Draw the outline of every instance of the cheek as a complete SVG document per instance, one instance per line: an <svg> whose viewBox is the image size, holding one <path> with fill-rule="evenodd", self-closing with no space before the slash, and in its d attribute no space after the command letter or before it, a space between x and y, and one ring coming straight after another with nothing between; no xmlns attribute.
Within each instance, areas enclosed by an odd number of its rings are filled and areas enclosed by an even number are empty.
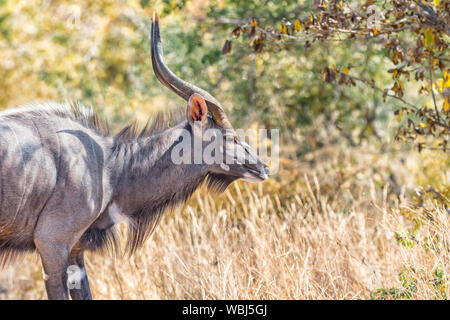
<svg viewBox="0 0 450 320"><path fill-rule="evenodd" d="M245 163L246 161L246 153L244 149L240 146L235 144L227 144L229 145L225 145L225 150L224 148L225 155L228 160L228 163L233 164L241 165Z"/></svg>
<svg viewBox="0 0 450 320"><path fill-rule="evenodd" d="M247 159L246 158L247 154L245 150L242 146L236 145L236 155L235 155L237 160L239 164L241 164L245 163Z"/></svg>
<svg viewBox="0 0 450 320"><path fill-rule="evenodd" d="M234 145L230 143L224 143L223 147L223 151L226 156L234 158L236 153L236 149Z"/></svg>

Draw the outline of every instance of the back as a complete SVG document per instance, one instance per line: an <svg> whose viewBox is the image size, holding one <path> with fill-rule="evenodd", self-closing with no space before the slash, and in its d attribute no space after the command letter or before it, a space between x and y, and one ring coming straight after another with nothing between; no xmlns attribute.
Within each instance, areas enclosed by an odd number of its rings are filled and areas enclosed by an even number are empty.
<svg viewBox="0 0 450 320"><path fill-rule="evenodd" d="M67 103L63 104L49 103L41 105L22 107L0 112L0 252L7 247L11 249L29 249L33 247L32 238L34 228L42 212L46 211L55 212L63 206L78 206L83 210L94 215L103 208L105 199L105 181L104 162L108 152L108 138L103 130L94 128L94 116L91 109ZM63 219L70 220L70 216ZM60 211L57 215L62 216Z"/></svg>

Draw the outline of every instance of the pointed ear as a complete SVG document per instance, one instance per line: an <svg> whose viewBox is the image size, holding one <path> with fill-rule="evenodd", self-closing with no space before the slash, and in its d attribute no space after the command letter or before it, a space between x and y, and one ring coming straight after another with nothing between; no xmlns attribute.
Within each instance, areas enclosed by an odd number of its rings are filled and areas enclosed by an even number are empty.
<svg viewBox="0 0 450 320"><path fill-rule="evenodd" d="M205 101L201 95L197 94L193 94L190 98L188 102L187 111L188 122L192 124L196 121L201 121L203 124L206 123L208 114L208 109Z"/></svg>

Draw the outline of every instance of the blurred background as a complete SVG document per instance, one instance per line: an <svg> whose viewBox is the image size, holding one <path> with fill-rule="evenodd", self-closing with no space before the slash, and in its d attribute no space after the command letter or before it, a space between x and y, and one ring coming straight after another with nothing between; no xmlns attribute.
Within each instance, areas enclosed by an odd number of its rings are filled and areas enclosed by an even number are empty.
<svg viewBox="0 0 450 320"><path fill-rule="evenodd" d="M149 32L152 10L160 9L163 44L167 63L178 75L212 92L224 105L237 127L260 123L267 128L280 128L293 139L297 139L302 128L311 127L318 118L328 123L337 122L353 144L368 136L388 139L392 136L386 128L394 106L383 103L379 93L368 88L356 87L342 89L332 84L325 84L322 78L322 68L327 65L364 65L364 73L382 83L390 81L384 71L384 64L389 63L379 46L363 43L327 42L305 49L304 42L285 41L281 43L270 43L263 53L257 55L242 37L234 42L231 54L222 55L224 40L230 39L234 25L223 21L260 17L273 22L302 15L313 9L307 1L158 1L2 1L0 17L2 56L0 70L2 92L0 104L4 109L33 101L75 99L94 106L116 126L134 118L145 121L154 111L184 107L184 102L160 85L152 72L149 50ZM298 152L302 153L318 146L321 142L300 140ZM374 118L365 129L365 118Z"/></svg>
<svg viewBox="0 0 450 320"><path fill-rule="evenodd" d="M376 42L332 41L317 42L284 40L268 42L260 52L255 51L244 34L233 40L233 31L238 24L255 17L262 23L273 25L315 12L314 1L164 0L30 1L0 0L0 109L11 108L31 102L51 100L76 100L94 107L116 132L133 119L144 123L157 112L185 108L185 103L159 83L152 71L149 48L149 32L153 10L158 9L165 57L168 66L180 77L209 91L222 103L235 128L280 129L281 142L279 172L263 185L235 183L221 196L213 196L201 189L185 206L167 214L146 246L134 258L89 255L87 266L96 299L191 299L318 299L448 299L450 163L447 151L426 149L419 153L410 144L393 139L402 122L398 115L399 100L383 100L383 94L367 85L341 86L324 81L323 67L334 65L357 67L359 73L383 88L393 86L392 75L385 71L394 66L385 47ZM27 263L14 265L0 272L0 299L45 299L38 258L31 255L24 258ZM416 95L419 84L409 84L403 99L417 103L429 103L429 98ZM225 40L231 40L232 50L224 48Z"/></svg>

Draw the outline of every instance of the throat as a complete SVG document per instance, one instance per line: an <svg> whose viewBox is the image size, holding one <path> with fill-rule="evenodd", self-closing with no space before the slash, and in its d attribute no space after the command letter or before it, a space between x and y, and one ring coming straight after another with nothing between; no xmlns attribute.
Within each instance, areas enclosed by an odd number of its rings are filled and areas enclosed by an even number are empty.
<svg viewBox="0 0 450 320"><path fill-rule="evenodd" d="M160 220L164 212L171 209L176 206L186 202L195 191L203 182L205 177L200 170L194 172L183 170L176 170L170 166L169 167L152 172L146 179L138 180L127 188L124 188L117 198L118 207L122 209L117 213L111 212L112 220L116 219L119 221L127 220L129 231L127 245L127 252L134 253L152 233Z"/></svg>
<svg viewBox="0 0 450 320"><path fill-rule="evenodd" d="M117 173L112 180L113 195L111 204L104 216L114 224L126 220L129 226L128 250L132 252L136 250L151 233L165 211L186 201L204 181L207 176L206 168L202 165L190 164L174 164L171 158L171 151L179 136L175 130L170 131L156 137L150 137L143 140L132 141L117 148L111 162L110 170Z"/></svg>
<svg viewBox="0 0 450 320"><path fill-rule="evenodd" d="M132 147L127 161L119 160L120 166L124 168L121 175L115 179L113 202L115 206L111 206L111 215L117 219L121 219L121 215L132 216L134 212L147 208L152 208L152 210L159 210L168 206L175 205L186 200L204 181L207 173L203 165L189 164L174 164L171 158L171 148L169 147L163 150L143 145L140 149L136 146ZM114 212L121 212L119 216ZM154 150L147 150L151 148Z"/></svg>

